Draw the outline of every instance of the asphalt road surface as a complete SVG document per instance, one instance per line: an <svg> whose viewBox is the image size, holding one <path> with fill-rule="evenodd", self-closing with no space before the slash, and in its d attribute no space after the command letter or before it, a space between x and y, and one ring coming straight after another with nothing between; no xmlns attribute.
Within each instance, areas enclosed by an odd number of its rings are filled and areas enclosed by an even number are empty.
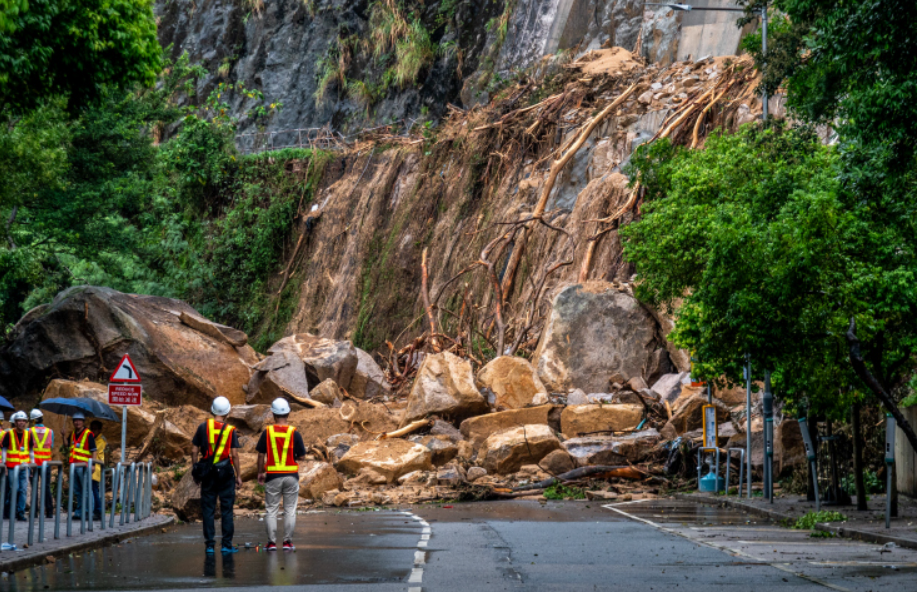
<svg viewBox="0 0 917 592"><path fill-rule="evenodd" d="M170 590L227 587L239 592L265 590L274 585L311 592L483 592L508 590L569 592L579 590L746 592L754 590L801 591L917 591L917 552L837 539L812 539L807 532L788 530L729 510L708 508L679 500L623 503L510 501L506 502L423 506L400 510L314 512L298 516L295 552L265 552L255 547L264 541L263 521L237 520L236 543L244 549L235 555L206 557L199 525L176 526L167 533L140 537L116 546L83 553L40 567L2 576L0 590L23 591L106 590L111 591Z"/></svg>

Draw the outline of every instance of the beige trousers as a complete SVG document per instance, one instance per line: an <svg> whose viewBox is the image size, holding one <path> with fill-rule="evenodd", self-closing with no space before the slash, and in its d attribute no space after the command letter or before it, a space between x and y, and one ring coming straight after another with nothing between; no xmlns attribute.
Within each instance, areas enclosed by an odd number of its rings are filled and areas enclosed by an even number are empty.
<svg viewBox="0 0 917 592"><path fill-rule="evenodd" d="M271 480L265 483L265 502L267 515L265 520L268 538L268 542L278 543L276 536L277 530L277 521L280 504L282 497L284 510L284 541L292 540L296 519L296 512L299 495L299 477L292 475Z"/></svg>

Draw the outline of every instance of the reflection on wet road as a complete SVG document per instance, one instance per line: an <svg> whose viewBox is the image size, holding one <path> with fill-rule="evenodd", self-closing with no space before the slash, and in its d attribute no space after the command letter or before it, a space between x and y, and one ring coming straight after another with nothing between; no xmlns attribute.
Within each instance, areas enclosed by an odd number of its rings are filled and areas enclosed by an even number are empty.
<svg viewBox="0 0 917 592"><path fill-rule="evenodd" d="M3 582L3 589L12 591L45 590L53 591L102 590L188 589L204 587L404 582L411 570L420 530L415 522L396 512L341 512L329 511L298 516L295 539L296 552L254 550L265 541L264 523L251 519L236 519L235 543L241 548L237 554L209 556L205 555L200 523L170 528L167 533L135 538L120 545L80 553L53 563L16 573ZM251 549L245 549L245 542L251 543Z"/></svg>

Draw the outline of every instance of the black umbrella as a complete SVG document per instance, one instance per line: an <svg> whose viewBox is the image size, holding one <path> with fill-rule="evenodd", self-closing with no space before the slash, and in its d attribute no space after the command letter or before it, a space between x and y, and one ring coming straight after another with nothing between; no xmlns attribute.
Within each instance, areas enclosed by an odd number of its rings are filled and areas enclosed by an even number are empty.
<svg viewBox="0 0 917 592"><path fill-rule="evenodd" d="M38 405L41 409L49 412L67 416L72 416L77 413L81 413L88 417L117 422L121 421L118 415L106 404L87 397L82 397L78 398L53 398L43 401Z"/></svg>

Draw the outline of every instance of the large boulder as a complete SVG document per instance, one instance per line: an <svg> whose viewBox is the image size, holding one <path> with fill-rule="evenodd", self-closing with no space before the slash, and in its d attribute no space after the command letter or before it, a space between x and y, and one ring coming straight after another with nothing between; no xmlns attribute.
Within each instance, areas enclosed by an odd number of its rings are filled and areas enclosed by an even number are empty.
<svg viewBox="0 0 917 592"><path fill-rule="evenodd" d="M585 434L591 434L596 432L623 431L635 429L643 419L644 407L640 405L626 404L613 404L607 405L591 404L569 406L564 409L561 416L561 430L564 436L572 438Z"/></svg>
<svg viewBox="0 0 917 592"><path fill-rule="evenodd" d="M516 427L535 424L548 425L549 414L552 409L552 405L542 405L544 406L526 408L492 413L469 418L461 422L460 429L462 435L470 441L474 447L478 447L492 434Z"/></svg>
<svg viewBox="0 0 917 592"><path fill-rule="evenodd" d="M683 373L666 374L662 376L652 385L651 390L657 394L661 401L671 403L675 401L680 394L683 385L689 382L690 376L689 372L681 372Z"/></svg>
<svg viewBox="0 0 917 592"><path fill-rule="evenodd" d="M432 457L432 461L435 466L442 466L454 458L458 453L458 447L456 443L444 436L424 435L410 437L409 441L425 446L431 451Z"/></svg>
<svg viewBox="0 0 917 592"><path fill-rule="evenodd" d="M425 446L400 439L391 438L383 440L362 442L352 447L337 464L336 468L344 473L357 474L361 469L368 468L385 477L389 484L402 475L417 470L433 470L432 452Z"/></svg>
<svg viewBox="0 0 917 592"><path fill-rule="evenodd" d="M192 477L191 470L187 470L173 491L171 498L171 506L179 519L188 522L198 521L202 519L201 499L201 486L195 483Z"/></svg>
<svg viewBox="0 0 917 592"><path fill-rule="evenodd" d="M531 364L523 358L512 356L500 356L484 366L477 374L477 386L494 397L492 404L496 410L515 409L535 405L542 405L548 402L547 391Z"/></svg>
<svg viewBox="0 0 917 592"><path fill-rule="evenodd" d="M660 434L654 428L623 436L611 436L597 435L568 439L562 445L579 466L598 465L614 465L626 462L634 463L643 461L660 440Z"/></svg>
<svg viewBox="0 0 917 592"><path fill-rule="evenodd" d="M391 389L384 376L382 369L369 354L361 349L356 348L357 360L357 365L348 390L349 394L355 397L363 399L370 399L385 394Z"/></svg>
<svg viewBox="0 0 917 592"><path fill-rule="evenodd" d="M270 406L265 404L258 404L256 405L239 405L233 407L227 419L229 423L238 429L241 433L248 434L252 434L258 437L265 428L273 422L273 416Z"/></svg>
<svg viewBox="0 0 917 592"><path fill-rule="evenodd" d="M488 408L486 401L476 387L470 363L448 352L426 356L415 378L404 414L403 423L425 418L433 413L454 421L459 421L467 417L486 412Z"/></svg>
<svg viewBox="0 0 917 592"><path fill-rule="evenodd" d="M305 499L321 500L323 495L329 491L342 489L343 485L343 478L334 468L331 464L323 462L318 462L307 466L301 467L299 479L300 485L299 495Z"/></svg>
<svg viewBox="0 0 917 592"><path fill-rule="evenodd" d="M308 334L295 334L284 338L272 345L268 350L269 354L274 355L283 352L289 352L295 354L302 360L310 386L314 386L325 380L330 378L343 388L349 388L357 367L358 362L356 349L350 341L337 341Z"/></svg>
<svg viewBox="0 0 917 592"><path fill-rule="evenodd" d="M308 381L306 375L305 365L302 360L297 354L286 351L281 351L264 359L254 366L252 375L245 389L246 393L246 402L252 404L269 404L278 398L284 398L295 402L296 398L306 399L310 397Z"/></svg>
<svg viewBox="0 0 917 592"><path fill-rule="evenodd" d="M478 456L479 464L490 473L507 474L516 472L524 465L537 463L550 452L561 448L561 443L549 427L541 424L532 424L518 427L502 431L491 435L485 441Z"/></svg>
<svg viewBox="0 0 917 592"><path fill-rule="evenodd" d="M391 431L397 428L397 418L382 405L366 402L355 403L349 400L340 408L310 408L293 411L288 421L297 428L307 446L325 442L331 435L351 432L361 437L372 436L377 433Z"/></svg>
<svg viewBox="0 0 917 592"><path fill-rule="evenodd" d="M606 282L593 281L567 287L556 296L535 355L538 375L549 391L565 393L577 388L587 392L607 392L611 376L618 373L626 380L636 377L663 373L667 358L655 319L635 298Z"/></svg>
<svg viewBox="0 0 917 592"><path fill-rule="evenodd" d="M208 409L215 396L226 396L234 404L245 403L244 387L250 379L250 366L258 361L257 355L249 345L234 346L224 338L215 338L210 330L203 332L181 321L181 316L203 318L187 303L175 299L122 293L108 288L81 286L60 292L51 303L32 310L21 319L10 333L8 342L0 351L0 395L12 400L40 393L52 376L105 383L124 354L129 354L143 381L145 401L155 401L166 406L186 404Z"/></svg>

